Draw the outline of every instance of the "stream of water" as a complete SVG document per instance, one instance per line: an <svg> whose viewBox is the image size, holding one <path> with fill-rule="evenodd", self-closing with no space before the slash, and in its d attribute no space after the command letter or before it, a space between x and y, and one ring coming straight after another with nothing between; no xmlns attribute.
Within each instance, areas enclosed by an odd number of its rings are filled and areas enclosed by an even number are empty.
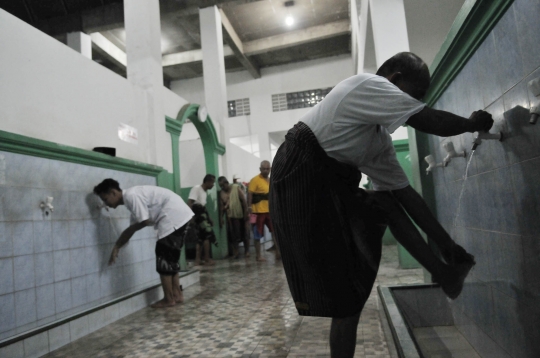
<svg viewBox="0 0 540 358"><path fill-rule="evenodd" d="M468 175L469 168L474 154L476 150L472 150L468 161L467 162L466 168L460 193L458 200L458 204L454 218L452 228L453 233L451 234L455 235L455 228L457 224L457 220L459 216L459 213L461 205L462 198L464 191L465 185Z"/></svg>

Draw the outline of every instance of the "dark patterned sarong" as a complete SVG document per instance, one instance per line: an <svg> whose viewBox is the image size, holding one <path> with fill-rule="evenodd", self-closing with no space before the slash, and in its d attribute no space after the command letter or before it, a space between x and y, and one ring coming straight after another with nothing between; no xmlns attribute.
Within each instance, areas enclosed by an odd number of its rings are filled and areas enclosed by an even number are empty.
<svg viewBox="0 0 540 358"><path fill-rule="evenodd" d="M217 246L216 237L212 225L209 220L209 214L207 211L206 207L196 202L192 205L192 210L195 214L192 220L194 221L194 226L197 231L197 243L202 244L206 239L212 244Z"/></svg>
<svg viewBox="0 0 540 358"><path fill-rule="evenodd" d="M157 241L155 249L156 259L156 270L160 275L167 276L173 276L180 272L180 267L179 262L181 251L186 235L190 229L189 224L185 224L184 226L165 237Z"/></svg>
<svg viewBox="0 0 540 358"><path fill-rule="evenodd" d="M328 157L307 125L300 122L288 132L273 161L270 188L270 212L279 245L288 282L298 313L305 316L348 317L361 311L371 291L378 270L382 246L382 236L386 227L382 218L376 210L367 204L365 191L358 188L361 174L357 169Z"/></svg>

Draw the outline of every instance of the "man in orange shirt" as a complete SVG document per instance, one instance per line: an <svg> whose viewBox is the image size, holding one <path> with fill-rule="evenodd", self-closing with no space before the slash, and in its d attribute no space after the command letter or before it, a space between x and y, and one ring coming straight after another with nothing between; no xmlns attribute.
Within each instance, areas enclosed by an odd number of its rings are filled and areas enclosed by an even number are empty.
<svg viewBox="0 0 540 358"><path fill-rule="evenodd" d="M248 212L256 215L256 229L262 238L264 231L264 225L267 226L272 235L272 239L276 247L276 259L280 259L281 257L278 244L274 234L269 212L269 203L268 199L269 193L269 176L271 169L270 161L263 160L260 165L260 174L252 178L248 187ZM256 261L267 261L261 256L260 238L258 241L256 237L254 239L254 244L256 251Z"/></svg>

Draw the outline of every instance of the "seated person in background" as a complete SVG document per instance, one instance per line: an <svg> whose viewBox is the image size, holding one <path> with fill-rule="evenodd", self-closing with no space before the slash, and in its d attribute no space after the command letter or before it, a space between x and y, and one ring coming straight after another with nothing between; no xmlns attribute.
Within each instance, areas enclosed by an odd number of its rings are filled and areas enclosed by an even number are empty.
<svg viewBox="0 0 540 358"><path fill-rule="evenodd" d="M177 303L183 302L182 288L179 284L179 275L180 267L179 262L181 250L185 236L190 229L189 223L194 214L180 196L167 189L150 185L134 186L123 191L115 179L105 179L98 185L93 190L108 207L115 208L123 204L131 213L131 225L123 231L114 246L110 256L109 265L113 264L118 256L120 248L128 242L135 232L151 225L157 230L157 241L155 250L156 256L156 269L159 274L165 298L150 306L154 308L161 308L173 306Z"/></svg>

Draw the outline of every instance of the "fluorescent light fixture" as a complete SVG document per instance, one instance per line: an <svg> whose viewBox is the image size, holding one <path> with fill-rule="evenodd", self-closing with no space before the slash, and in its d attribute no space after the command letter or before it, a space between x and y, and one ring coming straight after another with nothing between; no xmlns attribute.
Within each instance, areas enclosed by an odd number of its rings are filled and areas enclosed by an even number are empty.
<svg viewBox="0 0 540 358"><path fill-rule="evenodd" d="M294 18L291 16L287 16L287 18L285 20L287 26L292 26L294 23Z"/></svg>

